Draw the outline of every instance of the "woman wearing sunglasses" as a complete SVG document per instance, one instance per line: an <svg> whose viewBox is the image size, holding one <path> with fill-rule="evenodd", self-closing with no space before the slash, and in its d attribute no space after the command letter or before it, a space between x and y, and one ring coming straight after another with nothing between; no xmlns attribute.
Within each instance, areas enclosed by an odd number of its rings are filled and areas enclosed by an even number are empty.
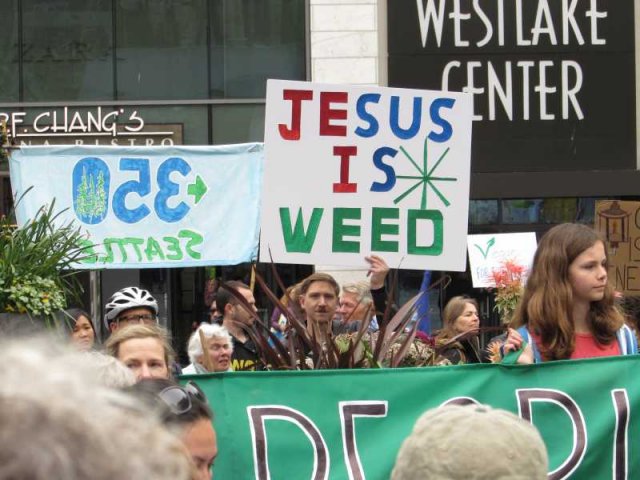
<svg viewBox="0 0 640 480"><path fill-rule="evenodd" d="M212 423L213 416L204 392L192 381L187 382L183 387L169 380L161 379L143 379L135 385L127 389L159 412L166 426L177 433L190 455L193 469L192 480L208 480L212 478L212 467L218 452L216 435Z"/></svg>

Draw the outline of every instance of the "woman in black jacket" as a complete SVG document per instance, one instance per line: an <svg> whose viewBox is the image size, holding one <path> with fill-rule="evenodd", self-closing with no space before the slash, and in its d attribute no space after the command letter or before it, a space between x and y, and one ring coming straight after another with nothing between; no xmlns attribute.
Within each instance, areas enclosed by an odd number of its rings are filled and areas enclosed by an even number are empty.
<svg viewBox="0 0 640 480"><path fill-rule="evenodd" d="M478 312L478 304L476 300L465 296L455 296L447 304L443 313L443 328L436 338L436 350L438 354L436 361L437 365L476 363L482 363L478 335L480 323Z"/></svg>

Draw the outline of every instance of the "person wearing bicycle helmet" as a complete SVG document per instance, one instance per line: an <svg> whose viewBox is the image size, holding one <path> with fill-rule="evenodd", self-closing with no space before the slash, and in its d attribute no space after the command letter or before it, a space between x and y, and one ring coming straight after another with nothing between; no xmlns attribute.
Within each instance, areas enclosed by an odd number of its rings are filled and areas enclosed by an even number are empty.
<svg viewBox="0 0 640 480"><path fill-rule="evenodd" d="M146 290L133 286L126 287L116 292L110 297L105 306L105 313L104 322L107 329L112 333L122 327L132 324L138 324L153 325L157 324L158 306L156 299Z"/></svg>

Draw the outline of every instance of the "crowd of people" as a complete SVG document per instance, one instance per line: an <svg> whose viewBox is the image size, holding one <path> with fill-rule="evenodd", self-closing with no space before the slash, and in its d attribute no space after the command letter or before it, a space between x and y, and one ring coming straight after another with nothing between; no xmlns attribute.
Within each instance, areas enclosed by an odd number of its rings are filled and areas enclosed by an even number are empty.
<svg viewBox="0 0 640 480"><path fill-rule="evenodd" d="M72 324L70 335L73 352L53 343L9 343L0 349L0 365L12 368L0 368L0 381L8 393L0 395L0 402L14 403L11 394L31 390L19 385L19 379L29 378L30 369L44 368L54 377L37 386L38 393L18 402L29 420L25 425L5 408L0 408L4 433L15 427L17 444L29 433L29 422L36 422L46 430L41 442L55 442L56 435L64 436L69 445L78 446L78 456L90 459L102 452L103 478L209 478L218 449L211 405L193 380L182 386L176 383L177 376L269 368L261 351L262 346L274 342L291 343L290 336L302 336L324 349L334 336L358 332L371 334L392 325L385 283L389 268L382 256L367 256L369 281L339 285L331 275L317 272L287 289L271 319L271 325L260 329L254 294L249 286L237 281L222 283L211 305L210 320L197 327L186 344L190 364L182 366L177 363L168 332L159 325L157 300L147 291L134 285L115 292L105 304L104 326L110 334L102 349L98 349L96 331L89 313L75 308L67 312ZM499 361L526 364L556 360L638 354L638 344L635 332L626 322L607 277L608 261L606 243L592 228L577 224L563 224L550 229L539 242L528 281L512 322L499 341ZM425 416L400 451L393 479L424 478L415 475L416 465L427 462L425 442L439 443L434 428L440 421L444 432L457 415L482 425L505 422L512 431L521 431L524 441L537 445L530 478L542 478L547 468L544 447L530 425L522 425L505 414L485 409L465 410L458 407ZM476 299L456 295L443 309L443 327L435 339L436 365L490 362L479 342L480 321ZM3 476L22 461L12 449L0 448L0 478L44 478L45 472L62 472L52 478L102 478L98 476L83 476L73 459L60 454L35 461L23 475ZM109 461L109 455L126 457L134 438L144 441L145 462ZM60 386L77 394L71 407L56 404ZM106 443L87 441L82 435L91 435L83 421L106 430L99 435ZM108 428L126 428L130 435L119 434L120 442L108 442ZM61 425L68 414L78 407L78 424ZM59 380L54 374L73 361L78 363ZM139 475L120 474L127 468L148 468ZM87 405L92 405L92 419L81 417ZM152 413L131 416L131 410ZM48 450L38 443L32 449ZM92 388L80 388L83 381ZM110 427L99 425L102 418Z"/></svg>

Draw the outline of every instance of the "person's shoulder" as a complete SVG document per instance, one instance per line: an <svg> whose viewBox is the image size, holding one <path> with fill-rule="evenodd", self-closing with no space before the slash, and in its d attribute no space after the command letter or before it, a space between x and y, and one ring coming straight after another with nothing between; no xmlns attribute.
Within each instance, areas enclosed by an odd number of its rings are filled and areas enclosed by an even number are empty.
<svg viewBox="0 0 640 480"><path fill-rule="evenodd" d="M616 333L621 351L621 355L634 355L639 353L638 348L638 344L637 335L635 331L630 327L626 324L623 323Z"/></svg>
<svg viewBox="0 0 640 480"><path fill-rule="evenodd" d="M196 374L197 372L195 367L194 364L191 363L186 367L182 369L182 374Z"/></svg>
<svg viewBox="0 0 640 480"><path fill-rule="evenodd" d="M458 342L454 342L438 352L438 360L436 360L436 364L450 364L455 365L467 362L466 361L466 358L463 352L463 346Z"/></svg>

